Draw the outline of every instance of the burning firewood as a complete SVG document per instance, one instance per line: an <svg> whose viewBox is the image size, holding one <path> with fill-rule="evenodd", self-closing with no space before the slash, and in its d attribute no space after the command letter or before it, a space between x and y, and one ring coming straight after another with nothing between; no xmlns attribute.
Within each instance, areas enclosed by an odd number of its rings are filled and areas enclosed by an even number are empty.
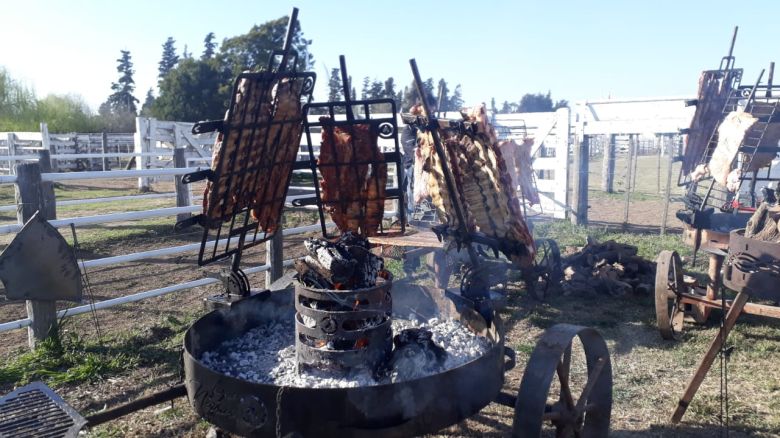
<svg viewBox="0 0 780 438"><path fill-rule="evenodd" d="M352 232L346 232L335 243L322 239L309 238L303 243L309 254L295 262L295 268L298 273L298 280L309 287L340 290L365 288L375 286L378 277L382 275L384 268L383 259L371 253L367 239Z"/></svg>

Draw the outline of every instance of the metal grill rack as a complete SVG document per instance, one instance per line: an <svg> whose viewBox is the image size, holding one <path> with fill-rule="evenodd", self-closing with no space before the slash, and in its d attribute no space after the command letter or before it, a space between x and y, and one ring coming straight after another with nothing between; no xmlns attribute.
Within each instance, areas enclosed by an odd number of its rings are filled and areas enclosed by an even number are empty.
<svg viewBox="0 0 780 438"><path fill-rule="evenodd" d="M777 181L777 176L772 177L772 165L761 169L752 169L752 164L757 155L765 153L777 153L780 149L776 145L772 146L760 145L770 124L780 122L778 111L780 100L777 89L774 93L771 85L760 86L761 75L753 87L739 86L731 92L722 111L722 117L741 108L759 119L750 129L738 150L739 154L736 160L736 167L741 173L736 189L732 192L716 181L711 175L689 184L685 200L686 207L692 212L701 212L709 209L730 212L737 208L736 202L743 182L750 181L750 205L755 206L755 188L757 181ZM717 129L712 134L706 149L702 155L699 164L708 164L718 143Z"/></svg>
<svg viewBox="0 0 780 438"><path fill-rule="evenodd" d="M323 236L334 237L327 232L326 219L321 191L322 169L326 166L335 167L340 172L352 172L359 173L358 166L369 166L371 170L368 184L376 184L376 193L380 193L378 185L381 184L374 170L383 165L391 164L395 166L397 176L391 187L385 187L384 196L374 197L360 190L353 190L354 197L341 197L331 203L340 204L355 202L361 203L361 214L365 214L367 203L381 199L388 201L397 200L402 234L405 230L406 214L404 206L405 194L401 187L404 176L398 133L396 104L393 99L351 100L349 78L347 73L345 57L341 55L340 64L344 101L334 102L310 103L304 106L304 129L308 146L309 164L312 174L315 196L295 199L292 206L317 205ZM315 157L312 136L328 131L332 136L336 127L351 133L359 125L368 126L369 133L392 143L392 149L388 152L383 152L372 160L370 156L342 163L337 155L332 163L323 163ZM385 234L389 231L380 220L379 225L379 234ZM354 134L350 143L354 157L356 148ZM314 120L317 115L324 116ZM366 216L360 216L361 221ZM335 143L332 137L330 141Z"/></svg>
<svg viewBox="0 0 780 438"><path fill-rule="evenodd" d="M79 430L86 424L86 420L80 415L60 397L44 384L40 382L33 382L10 393L0 399L0 437L36 437L45 438L74 437L78 436Z"/></svg>
<svg viewBox="0 0 780 438"><path fill-rule="evenodd" d="M239 268L242 252L272 238L281 228L281 217L293 169L306 169L309 163L297 161L303 122L300 107L311 101L316 77L312 72L297 72L298 54L290 48L297 23L297 9L293 8L283 49L273 51L266 68L258 72L240 74L235 80L230 104L224 120L200 122L193 127L194 134L215 131L219 132L212 168L185 175L182 180L187 183L208 179L208 188L204 198L204 213L178 223L175 228L180 229L196 224L204 228L198 259L200 267L232 256L230 274L222 277L230 294L246 295L249 291L247 278Z"/></svg>

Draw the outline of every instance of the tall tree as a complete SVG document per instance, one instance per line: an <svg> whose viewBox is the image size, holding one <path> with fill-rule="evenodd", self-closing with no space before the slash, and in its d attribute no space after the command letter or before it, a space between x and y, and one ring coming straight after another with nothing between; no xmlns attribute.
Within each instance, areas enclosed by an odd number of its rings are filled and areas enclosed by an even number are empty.
<svg viewBox="0 0 780 438"><path fill-rule="evenodd" d="M256 70L267 65L269 58L273 51L282 48L287 29L288 18L286 16L263 24L253 26L248 33L224 40L220 47L220 54L221 62L232 72L233 76L245 70ZM313 58L308 50L312 40L304 39L299 21L294 33L291 45L298 55L298 70L310 69L313 65Z"/></svg>
<svg viewBox="0 0 780 438"><path fill-rule="evenodd" d="M382 97L396 100L396 93L394 79L393 77L389 77L384 83L384 88ZM396 102L397 105L401 102Z"/></svg>
<svg viewBox="0 0 780 438"><path fill-rule="evenodd" d="M416 104L421 103L415 84L412 82L409 87L405 88L402 102L402 106L405 111L407 110ZM423 88L429 106L434 107L436 103L435 95L434 93L433 78L429 78L423 82Z"/></svg>
<svg viewBox="0 0 780 438"><path fill-rule="evenodd" d="M438 112L439 111L445 112L450 110L449 93L449 89L446 82L443 78L439 80L437 88L437 107L441 101L441 108L438 108Z"/></svg>
<svg viewBox="0 0 780 438"><path fill-rule="evenodd" d="M201 56L201 59L204 60L210 59L214 57L215 51L217 45L218 44L214 42L215 36L214 32L209 32L206 36L204 40L204 50Z"/></svg>
<svg viewBox="0 0 780 438"><path fill-rule="evenodd" d="M103 119L107 130L115 132L128 132L132 131L137 108L135 104L139 101L132 94L135 87L133 76L134 72L130 52L126 50L120 50L121 56L117 61L117 71L120 75L117 82L112 83L111 88L113 92L99 108L99 112Z"/></svg>
<svg viewBox="0 0 780 438"><path fill-rule="evenodd" d="M191 52L188 51L188 46L185 44L182 54L182 59L192 59L192 55Z"/></svg>
<svg viewBox="0 0 780 438"><path fill-rule="evenodd" d="M458 111L463 108L465 102L462 97L461 85L459 83L455 88L452 95L449 100L448 105L448 111Z"/></svg>
<svg viewBox="0 0 780 438"><path fill-rule="evenodd" d="M513 112L512 109L512 105L514 104L510 104L508 101L504 101L501 109L499 112L503 114L505 114Z"/></svg>
<svg viewBox="0 0 780 438"><path fill-rule="evenodd" d="M179 57L176 52L175 46L175 41L172 37L168 37L164 44L162 45L163 49L161 60L160 59L158 70L158 77L160 81L175 67L179 60Z"/></svg>
<svg viewBox="0 0 780 438"><path fill-rule="evenodd" d="M384 86L383 82L376 79L372 81L367 94L369 99L380 99L384 97Z"/></svg>
<svg viewBox="0 0 780 438"><path fill-rule="evenodd" d="M360 99L364 100L369 99L368 94L369 96L369 90L371 81L369 77L365 76L363 79Z"/></svg>
<svg viewBox="0 0 780 438"><path fill-rule="evenodd" d="M498 112L496 105L495 97L492 97L491 99L490 108L493 114L497 114Z"/></svg>

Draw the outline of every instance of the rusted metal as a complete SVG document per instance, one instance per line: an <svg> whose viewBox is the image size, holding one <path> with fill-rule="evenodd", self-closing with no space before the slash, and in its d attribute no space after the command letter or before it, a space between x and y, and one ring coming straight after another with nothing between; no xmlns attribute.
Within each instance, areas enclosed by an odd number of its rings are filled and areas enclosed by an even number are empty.
<svg viewBox="0 0 780 438"><path fill-rule="evenodd" d="M656 260L655 299L655 303L657 324L662 338L670 340L675 338L675 333L680 333L683 328L685 310L679 296L687 292L687 288L684 278L681 259L676 251L665 250L660 253ZM672 298L670 307L670 297Z"/></svg>
<svg viewBox="0 0 780 438"><path fill-rule="evenodd" d="M745 237L744 230L736 230L731 232L729 248L729 261L724 278L724 285L730 289L737 291L744 291L751 297L776 301L780 301L780 249L780 244L773 242L767 242Z"/></svg>
<svg viewBox="0 0 780 438"><path fill-rule="evenodd" d="M392 349L392 332L391 325L392 303L391 289L392 285L392 276L387 279L379 278L376 286L370 288L351 290L327 290L308 287L298 282L295 287L295 303L296 357L299 368L306 366L316 367L321 366L341 368L346 372L353 368L363 366L375 371L386 361Z"/></svg>
<svg viewBox="0 0 780 438"><path fill-rule="evenodd" d="M608 436L612 401L612 378L609 354L605 341L594 329L566 324L559 324L547 330L538 343L531 355L521 382L515 408L512 436L521 438L540 437L544 419L552 420L559 436L601 437ZM580 340L585 354L588 374L587 381L576 401L572 397L569 382L569 373L571 358L571 345L576 336ZM558 402L552 405L547 402L553 378L557 375L561 392L557 394Z"/></svg>

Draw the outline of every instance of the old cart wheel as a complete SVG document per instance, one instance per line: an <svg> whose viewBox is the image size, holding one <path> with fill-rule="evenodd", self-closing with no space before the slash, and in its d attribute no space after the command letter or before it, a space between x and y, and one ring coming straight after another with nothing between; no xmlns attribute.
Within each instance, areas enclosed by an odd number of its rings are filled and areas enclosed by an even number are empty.
<svg viewBox="0 0 780 438"><path fill-rule="evenodd" d="M522 378L515 408L512 437L535 438L540 436L544 421L550 421L556 429L556 437L603 437L608 436L612 404L612 372L609 354L605 341L595 329L566 324L558 324L547 330L533 351ZM573 394L570 377L573 340L578 337L586 358L587 377L579 394ZM551 395L551 386L556 375L558 383Z"/></svg>
<svg viewBox="0 0 780 438"><path fill-rule="evenodd" d="M533 266L523 273L523 278L526 288L530 295L539 300L543 300L545 296L552 286L561 280L563 272L559 247L555 241L551 239L539 239L535 241L537 251L534 260Z"/></svg>
<svg viewBox="0 0 780 438"><path fill-rule="evenodd" d="M657 323L662 338L668 340L674 339L676 333L682 333L685 314L684 305L681 300L681 295L686 289L681 260L677 252L665 250L660 253L656 260L655 303Z"/></svg>

